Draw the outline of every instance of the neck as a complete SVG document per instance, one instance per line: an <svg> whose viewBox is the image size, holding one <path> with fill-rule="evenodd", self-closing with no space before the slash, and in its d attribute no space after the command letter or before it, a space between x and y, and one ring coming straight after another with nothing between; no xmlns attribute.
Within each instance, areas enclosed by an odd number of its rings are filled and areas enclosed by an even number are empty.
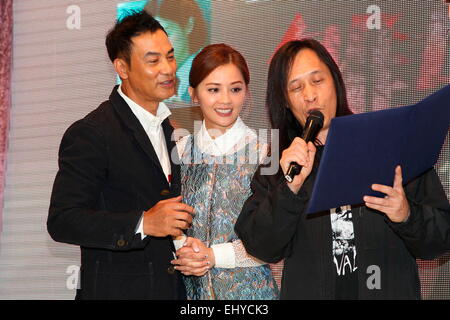
<svg viewBox="0 0 450 320"><path fill-rule="evenodd" d="M226 133L227 130L231 128L234 125L235 121L231 126L227 127L220 127L211 125L208 121L205 120L205 128L207 129L208 133L212 139L215 139L221 136Z"/></svg>
<svg viewBox="0 0 450 320"><path fill-rule="evenodd" d="M123 81L121 87L123 93L132 100L140 106L152 114L156 116L159 103L159 101L155 101L147 100L139 95L137 91L132 88L127 82Z"/></svg>
<svg viewBox="0 0 450 320"><path fill-rule="evenodd" d="M328 133L328 128L324 129L323 129L318 133L317 137L320 142L324 145L325 145Z"/></svg>

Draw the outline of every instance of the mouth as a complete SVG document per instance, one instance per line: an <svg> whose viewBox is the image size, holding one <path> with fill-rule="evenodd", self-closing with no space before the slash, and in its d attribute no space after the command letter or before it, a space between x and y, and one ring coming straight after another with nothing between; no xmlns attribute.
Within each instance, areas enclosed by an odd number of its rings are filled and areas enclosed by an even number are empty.
<svg viewBox="0 0 450 320"><path fill-rule="evenodd" d="M217 113L215 114L217 114L222 117L227 117L232 115L233 109L231 108L217 108L213 110Z"/></svg>
<svg viewBox="0 0 450 320"><path fill-rule="evenodd" d="M165 88L169 88L173 87L175 83L174 79L170 79L162 82L159 82L159 85L165 87Z"/></svg>
<svg viewBox="0 0 450 320"><path fill-rule="evenodd" d="M323 112L322 109L322 108L317 107L315 108L311 108L306 111L305 116L307 117L314 111L318 111Z"/></svg>
<svg viewBox="0 0 450 320"><path fill-rule="evenodd" d="M311 108L307 110L306 114L308 115L312 113L314 111L321 111L322 109L318 107L314 108Z"/></svg>

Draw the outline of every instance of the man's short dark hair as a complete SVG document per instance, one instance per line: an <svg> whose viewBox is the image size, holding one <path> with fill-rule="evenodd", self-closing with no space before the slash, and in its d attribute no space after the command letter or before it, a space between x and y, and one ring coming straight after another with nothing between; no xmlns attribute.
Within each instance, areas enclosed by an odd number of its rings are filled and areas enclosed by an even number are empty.
<svg viewBox="0 0 450 320"><path fill-rule="evenodd" d="M140 12L135 12L121 20L116 22L115 26L108 32L105 42L110 60L113 62L117 58L122 58L130 65L131 48L132 44L132 38L146 32L154 33L158 30L162 30L167 34L164 29L156 19L145 11L138 11Z"/></svg>

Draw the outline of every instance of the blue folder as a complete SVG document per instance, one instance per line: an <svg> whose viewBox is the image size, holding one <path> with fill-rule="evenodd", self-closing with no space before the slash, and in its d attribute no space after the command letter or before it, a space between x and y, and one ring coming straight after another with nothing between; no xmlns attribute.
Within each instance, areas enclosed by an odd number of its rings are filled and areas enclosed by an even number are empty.
<svg viewBox="0 0 450 320"><path fill-rule="evenodd" d="M395 172L395 166L401 165L404 184L431 168L437 161L446 136L449 132L450 118L450 85L448 85L414 105L379 111L334 118L331 122L319 169L308 206L307 213L313 213L345 205L354 205L363 203L363 195L370 195L382 197L385 195L371 190L371 185L375 183L392 186Z"/></svg>

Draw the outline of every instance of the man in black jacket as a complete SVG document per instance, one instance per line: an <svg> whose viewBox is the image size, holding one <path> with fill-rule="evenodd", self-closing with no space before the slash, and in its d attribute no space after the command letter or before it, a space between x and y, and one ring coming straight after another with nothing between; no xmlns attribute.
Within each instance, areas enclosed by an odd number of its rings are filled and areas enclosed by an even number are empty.
<svg viewBox="0 0 450 320"><path fill-rule="evenodd" d="M172 128L167 118L171 111L161 102L175 94L175 78L176 64L173 48L164 30L156 20L146 12L134 14L117 23L108 34L106 41L109 56L123 83L114 88L109 99L84 118L71 125L64 135L59 149L59 169L54 182L47 224L49 233L54 240L79 245L81 249L81 282L76 299L185 299L185 291L179 273L172 268L170 261L174 259L172 236L181 235L183 229L188 228L192 220L193 209L181 202L179 167L172 162L169 156L175 145L171 140Z"/></svg>
<svg viewBox="0 0 450 320"><path fill-rule="evenodd" d="M329 211L306 215L305 211L310 197L331 119L335 117L351 114L347 102L345 88L340 71L328 51L317 41L310 39L287 42L275 53L269 68L267 99L273 129L279 129L281 158L279 172L275 175L263 175L263 167L255 174L251 186L253 194L245 203L235 227L236 232L250 254L266 262L276 262L284 258L284 267L281 288L281 299L420 299L420 287L416 258L432 259L450 250L450 206L436 172L432 169L403 186L401 168L396 168L393 186L373 185L372 189L386 194L384 198L364 196L364 204L343 206ZM324 115L324 124L314 145L295 136L301 135L308 115L313 110L320 110ZM287 183L284 176L291 162L296 162L303 167L291 183Z"/></svg>

